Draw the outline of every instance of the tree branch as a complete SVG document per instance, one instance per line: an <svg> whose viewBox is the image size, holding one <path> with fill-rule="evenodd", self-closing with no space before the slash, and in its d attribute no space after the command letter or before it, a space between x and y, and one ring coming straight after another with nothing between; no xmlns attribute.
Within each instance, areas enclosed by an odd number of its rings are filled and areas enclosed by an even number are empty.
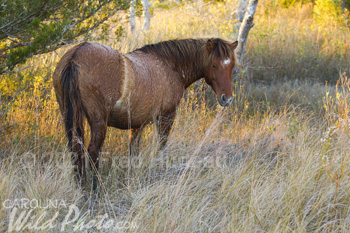
<svg viewBox="0 0 350 233"><path fill-rule="evenodd" d="M36 17L40 16L43 11L48 11L50 8L44 10L44 8L47 4L50 1L48 0L47 0L42 3L42 4L38 9L38 10L26 16L25 18L21 19L17 18L12 21L12 22L2 26L0 29L1 33L0 39L4 39L4 38L8 37L8 33L6 33L10 30L5 30L11 27L12 28L16 27L16 26L21 24L24 22L25 22L34 17ZM19 31L20 29L16 30Z"/></svg>
<svg viewBox="0 0 350 233"><path fill-rule="evenodd" d="M54 51L62 47L72 44L79 43L77 42L73 42L73 40L81 36L86 35L83 40L85 40L93 34L93 30L97 28L112 16L122 9L122 6L116 8L110 13L107 16L96 22L91 26L78 32L72 37L66 41L62 41L66 34L70 32L74 27L95 15L99 11L107 4L112 2L114 0L110 0L103 3L94 11L77 21L72 23L67 27L65 27L64 31L61 33L54 39L49 43L41 48L35 51L30 53L21 60L27 59L33 56L50 52ZM11 49L19 47L33 46L33 42L28 42L24 43L20 43L8 46L0 50L0 56L1 62L8 57L8 53L3 53ZM11 72L11 68L20 62L20 60L14 64L10 67L8 67L0 72L7 73ZM90 31L92 33L88 34Z"/></svg>

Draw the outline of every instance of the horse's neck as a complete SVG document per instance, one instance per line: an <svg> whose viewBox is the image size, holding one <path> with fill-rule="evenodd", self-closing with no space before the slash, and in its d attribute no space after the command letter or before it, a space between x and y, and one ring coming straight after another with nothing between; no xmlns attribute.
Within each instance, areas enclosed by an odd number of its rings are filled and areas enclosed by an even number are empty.
<svg viewBox="0 0 350 233"><path fill-rule="evenodd" d="M199 56L199 59L194 60L190 60L181 62L181 64L173 64L175 69L178 73L181 78L181 80L186 88L191 85L191 84L204 77L204 68L201 60L199 60L201 56Z"/></svg>
<svg viewBox="0 0 350 233"><path fill-rule="evenodd" d="M180 74L180 75L185 87L186 88L191 85L191 84L204 77L204 73L203 68L201 68L193 66L193 68L191 69L182 69L177 72Z"/></svg>
<svg viewBox="0 0 350 233"><path fill-rule="evenodd" d="M181 80L185 87L186 88L196 81L204 77L204 68L202 58L202 52L201 48L204 41L200 40L195 46L199 47L188 51L181 51L182 55L182 59L174 59L170 53L166 52L162 52L162 47L160 47L160 52L154 52L154 56L158 57L157 60L159 59L168 65L178 73ZM153 47L152 49L146 48L142 48L144 49L140 49L142 53L148 54L152 54ZM138 53L139 50L137 50L125 55L129 56L133 54ZM149 49L151 52L146 50Z"/></svg>

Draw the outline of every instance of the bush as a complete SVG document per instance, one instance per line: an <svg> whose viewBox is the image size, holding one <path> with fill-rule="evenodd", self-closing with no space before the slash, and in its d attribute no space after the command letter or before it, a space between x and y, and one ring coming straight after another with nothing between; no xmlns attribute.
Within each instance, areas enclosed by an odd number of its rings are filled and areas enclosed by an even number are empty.
<svg viewBox="0 0 350 233"><path fill-rule="evenodd" d="M317 0L315 1L314 12L314 16L320 26L330 25L335 26L340 26L346 24L347 20L349 16L349 11L346 9L342 9L342 0Z"/></svg>

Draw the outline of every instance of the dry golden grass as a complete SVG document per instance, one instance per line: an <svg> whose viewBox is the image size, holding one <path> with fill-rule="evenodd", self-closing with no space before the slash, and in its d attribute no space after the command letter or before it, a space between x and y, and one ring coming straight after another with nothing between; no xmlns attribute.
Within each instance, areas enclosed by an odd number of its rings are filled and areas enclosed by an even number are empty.
<svg viewBox="0 0 350 233"><path fill-rule="evenodd" d="M37 57L27 63L32 68L1 78L0 172L0 232L8 231L12 212L2 204L6 201L19 199L38 200L45 204L49 199L63 201L68 207L54 208L33 208L28 222L35 222L41 214L46 214L44 220L49 220L59 211L54 227L35 231L58 232L72 204L80 210L81 218L65 227L64 232L71 232L76 227L78 232L85 231L82 227L105 213L109 219L132 226L117 228L118 232L322 232L347 232L350 228L350 169L349 165L350 145L349 110L348 106L350 82L344 74L337 86L326 85L315 81L312 72L322 72L326 69L339 71L335 64L338 58L331 55L336 49L332 43L325 45L320 42L330 35L321 36L314 32L305 33L313 24L309 6L269 13L266 2L262 4L256 18L256 24L249 38L249 49L246 55L247 71L234 85L235 103L227 109L216 106L212 93L207 94L202 82L197 83L198 88L191 87L181 104L166 148L162 152L157 149L157 136L153 126L149 126L143 135L139 156L132 158L127 158L128 132L109 128L103 151L100 173L101 182L101 194L97 196L92 193L78 189L74 182L71 162L60 116L52 87L51 76L56 63L65 51ZM215 36L231 37L232 18L231 13L235 3L228 2L215 5L208 4L202 10L193 5L186 5L175 9L155 11L150 32L133 35L128 34L116 42L112 36L103 41L124 52L129 51L144 44L172 38ZM319 53L318 60L323 67L302 73L303 68L308 67L308 58ZM334 31L334 40L343 41L348 46L348 31ZM308 51L301 63L294 63L303 47ZM96 225L89 232L110 232L112 228L100 229ZM277 77L287 77L292 72L297 79L278 81ZM261 78L264 82L253 83L254 77ZM347 49L340 57L349 59ZM316 36L323 37L310 45ZM31 232L36 230L26 228L23 232ZM324 80L328 72L318 79ZM82 214L90 212L84 219ZM291 31L292 24L297 28ZM284 18L288 13L290 20Z"/></svg>

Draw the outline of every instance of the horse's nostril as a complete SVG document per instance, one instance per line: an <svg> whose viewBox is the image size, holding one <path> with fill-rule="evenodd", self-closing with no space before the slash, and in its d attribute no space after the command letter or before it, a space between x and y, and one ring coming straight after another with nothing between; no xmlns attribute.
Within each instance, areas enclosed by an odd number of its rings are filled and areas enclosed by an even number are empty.
<svg viewBox="0 0 350 233"><path fill-rule="evenodd" d="M224 93L221 97L222 101L225 102L226 102L227 98L225 94Z"/></svg>

